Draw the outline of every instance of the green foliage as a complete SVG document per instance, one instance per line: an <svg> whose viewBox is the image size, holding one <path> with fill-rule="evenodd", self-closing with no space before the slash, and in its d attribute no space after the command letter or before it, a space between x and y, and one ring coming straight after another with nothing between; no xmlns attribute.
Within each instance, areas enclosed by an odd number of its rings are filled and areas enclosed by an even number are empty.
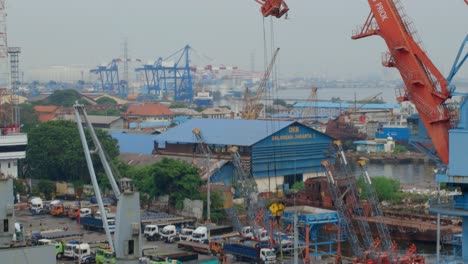
<svg viewBox="0 0 468 264"><path fill-rule="evenodd" d="M116 109L109 109L105 110L99 110L87 111L88 115L108 116L120 116L120 110Z"/></svg>
<svg viewBox="0 0 468 264"><path fill-rule="evenodd" d="M399 145L395 145L395 149L394 147L393 153L404 153L408 151L408 150L405 146Z"/></svg>
<svg viewBox="0 0 468 264"><path fill-rule="evenodd" d="M168 107L171 108L187 108L187 105L181 102L172 102L170 106Z"/></svg>
<svg viewBox="0 0 468 264"><path fill-rule="evenodd" d="M209 200L211 201L210 208L210 217L212 222L218 222L222 219L223 219L225 215L223 195L221 191L212 191L210 194L211 199ZM207 213L207 196L205 192L200 199L203 201L204 206L204 210L203 215L204 219L206 219Z"/></svg>
<svg viewBox="0 0 468 264"><path fill-rule="evenodd" d="M27 190L25 184L23 180L19 179L14 179L13 182L13 187L15 197L16 195L17 194L25 194Z"/></svg>
<svg viewBox="0 0 468 264"><path fill-rule="evenodd" d="M205 110L206 109L202 106L197 106L197 108L196 106L194 110L198 112L201 112Z"/></svg>
<svg viewBox="0 0 468 264"><path fill-rule="evenodd" d="M305 187L305 183L302 181L297 181L299 182L295 182L292 186L291 189L296 190L303 190Z"/></svg>
<svg viewBox="0 0 468 264"><path fill-rule="evenodd" d="M19 105L20 113L20 119L22 127L21 126L21 131L25 133L29 133L30 129L38 125L39 123L38 117L36 113L32 104L24 103Z"/></svg>
<svg viewBox="0 0 468 264"><path fill-rule="evenodd" d="M37 187L37 191L42 194L43 194L46 199L49 200L55 195L55 184L51 181L43 179L41 179L38 184Z"/></svg>
<svg viewBox="0 0 468 264"><path fill-rule="evenodd" d="M381 176L372 177L372 184L378 197L380 201L395 201L400 199L399 193L400 191L400 182L397 180ZM367 198L367 194L364 179L361 175L358 181L358 185L362 191L363 198Z"/></svg>
<svg viewBox="0 0 468 264"><path fill-rule="evenodd" d="M183 161L165 158L163 158L160 162L141 167L135 167L128 169L127 173L134 181L140 192L146 194L149 199L163 195L169 195L169 205L174 206L179 209L183 207L183 201L185 198L192 199L200 198L198 190L202 183L198 171L198 169Z"/></svg>
<svg viewBox="0 0 468 264"><path fill-rule="evenodd" d="M72 181L81 180L88 182L88 177L89 173L86 163L82 145L76 124L71 121L57 120L43 123L32 129L28 135L28 144L26 150L26 155L25 164L28 175L34 178L53 180ZM95 129L97 135L104 149L112 160L119 155L119 151L117 141L104 131L99 129ZM97 173L103 170L97 155L93 155L93 161L96 166ZM88 144L92 150L93 143L86 130Z"/></svg>
<svg viewBox="0 0 468 264"><path fill-rule="evenodd" d="M118 103L113 99L109 97L104 96L96 100L96 103L100 105L117 105Z"/></svg>
<svg viewBox="0 0 468 264"><path fill-rule="evenodd" d="M45 99L38 102L38 104L43 105L53 105L67 107L71 107L76 101L80 101L78 102L84 104L89 104L87 101L81 100L82 96L81 94L74 90L68 89L64 90L57 90L53 92L50 96Z"/></svg>

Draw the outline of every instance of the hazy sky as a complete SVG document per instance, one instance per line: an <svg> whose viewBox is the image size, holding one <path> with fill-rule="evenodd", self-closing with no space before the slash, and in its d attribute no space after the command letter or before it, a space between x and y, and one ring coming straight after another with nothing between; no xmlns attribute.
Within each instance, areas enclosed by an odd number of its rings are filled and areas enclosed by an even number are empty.
<svg viewBox="0 0 468 264"><path fill-rule="evenodd" d="M70 0L7 0L8 40L10 46L22 47L21 66L25 69L69 64L97 65L122 55L123 38L128 38L130 56L147 62L159 57L165 57L187 44L214 59L220 64L235 65L250 70L250 54L255 50L256 70L263 68L263 19L259 11L259 5L252 0ZM275 44L281 48L278 64L281 75L298 75L302 76L325 75L335 78L357 78L380 75L384 72L380 62L381 54L387 49L381 37L375 36L359 40L350 40L352 30L364 23L370 9L366 0L288 0L290 11L288 20L281 19L274 22ZM400 0L406 8L406 13L412 18L429 55L442 72L446 76L453 62L455 54L462 40L468 32L468 7L463 0ZM270 19L266 19L268 32Z"/></svg>

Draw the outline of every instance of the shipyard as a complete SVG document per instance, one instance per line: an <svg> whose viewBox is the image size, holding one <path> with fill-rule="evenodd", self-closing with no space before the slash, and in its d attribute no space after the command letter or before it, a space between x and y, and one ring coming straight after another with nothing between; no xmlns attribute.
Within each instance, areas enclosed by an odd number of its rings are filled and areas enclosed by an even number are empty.
<svg viewBox="0 0 468 264"><path fill-rule="evenodd" d="M38 2L0 0L0 225L0 262L10 264L94 263L103 264L213 264L248 263L281 264L291 263L350 264L468 264L468 166L465 153L468 148L468 67L468 36L462 22L467 20L468 0L444 2L433 0L370 0L357 4L349 1L327 2L278 0L222 1L134 1L126 3L110 0L67 3L49 0ZM439 11L429 14L422 7Z"/></svg>

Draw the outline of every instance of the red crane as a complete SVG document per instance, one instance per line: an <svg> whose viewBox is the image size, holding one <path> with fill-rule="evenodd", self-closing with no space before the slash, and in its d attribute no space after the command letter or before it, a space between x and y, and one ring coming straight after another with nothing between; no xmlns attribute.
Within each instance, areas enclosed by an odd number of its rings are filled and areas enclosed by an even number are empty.
<svg viewBox="0 0 468 264"><path fill-rule="evenodd" d="M402 100L409 100L414 103L422 121L428 133L431 138L435 149L441 162L447 165L449 156L448 147L448 131L450 128L450 114L444 102L452 96L446 80L428 57L425 52L414 38L415 31L411 28L411 24L405 16L399 0L368 0L371 11L363 27L353 35L352 39L358 39L374 35L379 35L384 39L390 51L384 57L382 62L384 66L397 68L405 84L405 94Z"/></svg>
<svg viewBox="0 0 468 264"><path fill-rule="evenodd" d="M271 16L269 15L279 18L289 11L289 9L286 3L282 0L254 0L262 6L261 9L262 14L264 17Z"/></svg>

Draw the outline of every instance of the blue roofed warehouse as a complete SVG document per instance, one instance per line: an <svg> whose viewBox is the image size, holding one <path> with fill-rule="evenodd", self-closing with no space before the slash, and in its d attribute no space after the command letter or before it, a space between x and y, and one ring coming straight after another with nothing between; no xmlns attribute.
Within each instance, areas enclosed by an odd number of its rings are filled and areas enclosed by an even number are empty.
<svg viewBox="0 0 468 264"><path fill-rule="evenodd" d="M333 139L322 133L295 121L276 121L229 119L192 119L154 137L154 153L164 155L201 156L196 147L198 142L192 130L196 128L200 129L213 154L213 159L231 161L231 156L227 148L237 145L244 169L249 170L256 180L260 192L285 190L298 181L304 181L308 178L322 175L320 162L327 158L329 146ZM231 162L223 162L221 168L209 178L214 182L219 181L231 185L234 168Z"/></svg>

